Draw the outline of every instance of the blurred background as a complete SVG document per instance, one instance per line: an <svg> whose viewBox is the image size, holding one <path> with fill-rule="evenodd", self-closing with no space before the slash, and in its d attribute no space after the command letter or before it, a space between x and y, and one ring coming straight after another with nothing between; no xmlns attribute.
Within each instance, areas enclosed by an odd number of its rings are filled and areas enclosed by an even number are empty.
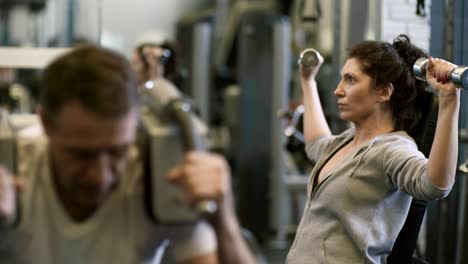
<svg viewBox="0 0 468 264"><path fill-rule="evenodd" d="M67 48L86 43L94 43L118 50L130 59L136 47L144 43L167 44L171 64L166 64L166 77L194 101L199 115L209 128L210 149L224 154L228 159L233 171L233 186L236 197L237 212L243 226L252 233L252 239L257 241L258 248L269 263L283 263L302 213L306 192L307 177L313 165L304 157L301 130L301 95L297 71L297 58L304 48L315 48L326 58L318 77L319 91L328 122L336 134L349 126L339 119L333 91L339 81L339 73L349 47L365 39L391 41L400 34L407 34L415 44L425 49L434 57L440 57L459 65L468 65L468 2L463 0L426 1L412 0L170 0L0 0L0 106L12 113L33 113L38 94L37 81L43 64ZM442 201L430 203L419 239L416 254L430 263L468 263L468 235L466 211L466 162L468 155L466 132L468 120L467 92L463 96L460 122L459 173L456 185L448 198ZM39 62L20 62L34 59L37 55Z"/></svg>

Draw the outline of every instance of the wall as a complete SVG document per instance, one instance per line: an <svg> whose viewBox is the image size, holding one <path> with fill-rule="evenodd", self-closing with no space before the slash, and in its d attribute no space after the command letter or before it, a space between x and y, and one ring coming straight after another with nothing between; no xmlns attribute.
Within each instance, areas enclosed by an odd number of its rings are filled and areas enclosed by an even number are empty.
<svg viewBox="0 0 468 264"><path fill-rule="evenodd" d="M214 0L117 0L48 0L46 10L33 16L24 6L12 9L9 30L11 39L23 46L46 46L51 39L63 39L68 29L69 13L68 13L70 1L74 1L74 36L83 37L92 41L98 41L99 31L99 14L102 14L102 40L108 45L129 55L132 48L138 38L146 32L153 31L163 32L169 38L173 38L175 21L188 12L204 9L214 4Z"/></svg>
<svg viewBox="0 0 468 264"><path fill-rule="evenodd" d="M426 17L420 17L415 14L416 8L416 0L381 0L381 27L380 38L381 40L390 41L398 35L402 33L407 34L416 45L428 51L429 50L430 34L430 27L429 23L430 17L430 8L431 0L425 0L426 4L425 8L426 12Z"/></svg>
<svg viewBox="0 0 468 264"><path fill-rule="evenodd" d="M189 0L191 1L180 0L102 0L102 33L103 41L107 43L111 40L116 41L113 44L116 48L128 54L138 38L146 32L155 31L162 32L169 38L173 38L176 21L185 13L205 7L211 1ZM98 32L98 13L99 1L95 0L79 0L76 10L76 25L75 30L76 34L88 36L97 40Z"/></svg>

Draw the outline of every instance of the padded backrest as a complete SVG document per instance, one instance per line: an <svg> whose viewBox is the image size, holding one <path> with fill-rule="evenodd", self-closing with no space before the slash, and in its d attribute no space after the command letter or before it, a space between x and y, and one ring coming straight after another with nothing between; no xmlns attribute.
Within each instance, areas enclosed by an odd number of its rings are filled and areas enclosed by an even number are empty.
<svg viewBox="0 0 468 264"><path fill-rule="evenodd" d="M398 236L394 245L391 253L387 259L389 264L399 264L410 263L411 259L416 248L417 240L428 202L414 199L413 198L408 215L403 227ZM409 134L414 138L419 149L428 158L431 149L437 123L438 107L438 97L429 92L423 95L423 99L418 107L422 108L423 117L419 123Z"/></svg>
<svg viewBox="0 0 468 264"><path fill-rule="evenodd" d="M421 120L415 128L411 131L409 133L415 140L418 147L421 152L428 158L434 137L437 122L438 110L438 97L432 93L428 92L422 95L423 99L418 107L422 108L423 115Z"/></svg>

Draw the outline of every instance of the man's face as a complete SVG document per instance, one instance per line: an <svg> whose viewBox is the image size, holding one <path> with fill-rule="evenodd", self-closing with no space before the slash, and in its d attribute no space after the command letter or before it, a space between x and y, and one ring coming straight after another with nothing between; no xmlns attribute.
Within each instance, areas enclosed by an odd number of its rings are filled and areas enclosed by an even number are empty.
<svg viewBox="0 0 468 264"><path fill-rule="evenodd" d="M102 117L88 111L76 102L71 102L64 105L58 114L53 124L43 123L49 140L51 155L51 163L54 182L59 196L66 206L72 206L72 210L93 211L103 202L116 186L126 169L127 163L127 152L135 137L137 121L137 113L134 109L122 117L110 118Z"/></svg>

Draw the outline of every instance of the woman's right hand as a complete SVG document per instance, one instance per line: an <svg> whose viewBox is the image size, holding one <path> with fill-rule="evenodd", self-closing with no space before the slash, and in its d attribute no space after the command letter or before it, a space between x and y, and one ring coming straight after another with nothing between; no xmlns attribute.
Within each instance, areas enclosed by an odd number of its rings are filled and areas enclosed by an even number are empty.
<svg viewBox="0 0 468 264"><path fill-rule="evenodd" d="M301 78L305 81L315 80L315 78L320 68L324 61L324 60L320 53L313 49L306 49L301 53L299 61L299 67Z"/></svg>
<svg viewBox="0 0 468 264"><path fill-rule="evenodd" d="M0 227L4 227L9 226L14 223L17 213L17 206L16 199L18 191L23 188L24 184L21 180L11 175L11 173L4 166L0 165Z"/></svg>

